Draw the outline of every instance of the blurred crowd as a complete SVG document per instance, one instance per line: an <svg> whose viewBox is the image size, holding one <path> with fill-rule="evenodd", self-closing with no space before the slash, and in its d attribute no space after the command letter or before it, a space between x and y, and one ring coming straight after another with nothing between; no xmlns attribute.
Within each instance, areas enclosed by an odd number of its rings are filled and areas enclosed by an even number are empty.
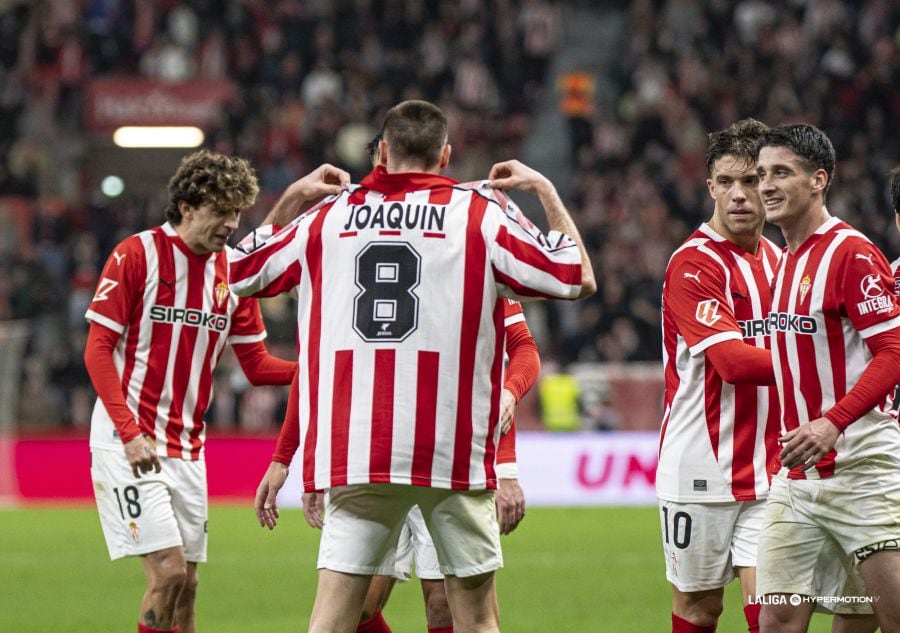
<svg viewBox="0 0 900 633"><path fill-rule="evenodd" d="M570 326L560 330L561 355L566 359L629 361L661 358L660 302L662 277L669 256L696 226L710 217L713 205L705 187L707 132L721 129L749 115L771 125L801 121L817 125L830 135L837 152L836 180L827 200L829 210L870 236L891 260L900 255L900 246L886 184L886 173L900 161L900 7L891 0L842 1L838 0L707 0L633 0L627 9L625 37L608 83L596 86L597 99L613 94L606 107L594 107L585 118L590 128L572 127L576 169L570 200L582 233L591 247L601 290L574 313L560 315ZM776 227L768 227L767 234L778 245L784 244Z"/></svg>
<svg viewBox="0 0 900 633"><path fill-rule="evenodd" d="M562 189L592 253L600 285L597 296L576 305L539 311L542 353L564 367L574 362L659 360L661 275L671 253L713 209L705 187L706 133L751 115L769 124L806 120L829 133L838 153L837 177L827 207L874 239L892 260L900 251L885 184L885 173L900 160L900 8L891 0L654 0L597 4L621 12L625 22L612 70L564 68L552 75L554 58L565 46L565 22L573 6L586 11L593 4L529 0L145 0L0 1L0 320L29 319L34 333L25 354L20 417L24 425L62 421L77 426L87 423L93 396L81 360L86 325L83 316L105 256L121 237L161 222L164 194L107 199L87 177L85 166L89 150L83 122L84 87L91 77L142 76L167 81L228 78L240 87L207 135L207 146L252 160L263 188L257 206L242 219L244 230L258 222L280 192L296 177L325 160L344 166L358 179L369 170L364 147L387 108L403 98L424 98L438 103L450 116L454 158L450 175L461 180L482 179L493 161L519 155L548 92L561 91L555 116L567 118L572 152ZM219 373L211 419L216 426L270 429L284 404L282 390L248 389L238 369L226 362ZM272 348L285 358L293 354L293 308L285 298L263 305Z"/></svg>

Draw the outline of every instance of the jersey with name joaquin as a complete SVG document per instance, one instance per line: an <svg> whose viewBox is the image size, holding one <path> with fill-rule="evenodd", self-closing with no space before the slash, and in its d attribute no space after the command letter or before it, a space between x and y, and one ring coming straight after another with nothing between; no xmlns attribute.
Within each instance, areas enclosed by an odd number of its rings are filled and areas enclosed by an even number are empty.
<svg viewBox="0 0 900 633"><path fill-rule="evenodd" d="M706 357L705 351L717 343L733 339L763 349L769 345L767 320L772 300L770 286L780 251L768 240L762 237L756 254L751 254L718 234L707 224L702 224L672 256L666 270L662 301L663 357L665 380L665 397L656 485L659 499L681 502L718 502L758 500L768 495L770 467L774 464L779 417L776 389L748 384L733 385L723 381Z"/></svg>
<svg viewBox="0 0 900 633"><path fill-rule="evenodd" d="M838 218L832 217L802 244L795 253L785 251L776 276L773 308L770 320L775 372L782 409L783 431L789 431L822 416L854 386L873 358L864 339L900 326L900 310L893 295L894 279L887 259L868 238ZM843 467L869 457L900 454L900 428L890 409L891 398L887 395L883 402L847 427L830 452L812 469L793 468L786 476L793 479L830 477Z"/></svg>
<svg viewBox="0 0 900 633"><path fill-rule="evenodd" d="M202 255L193 254L170 223L127 237L117 245L105 264L86 318L121 334L113 354L113 360L127 404L138 421L141 431L154 440L160 455L191 460L198 460L202 455L205 432L203 417L212 397L212 373L227 343L251 343L263 340L266 336L257 300L236 297L229 289L227 251ZM114 424L99 397L91 415L91 447L122 449Z"/></svg>
<svg viewBox="0 0 900 633"><path fill-rule="evenodd" d="M361 182L268 237L264 229L247 237L232 254L232 289L239 294L265 296L298 289L300 445L305 489L312 490L358 483L394 483L457 489L479 489L496 487L494 464L499 436L499 407L504 355L504 303L497 298L575 298L581 290L580 251L571 239L553 231L545 237L511 203L504 209L490 192L464 187L444 176L417 173L389 174L380 166Z"/></svg>

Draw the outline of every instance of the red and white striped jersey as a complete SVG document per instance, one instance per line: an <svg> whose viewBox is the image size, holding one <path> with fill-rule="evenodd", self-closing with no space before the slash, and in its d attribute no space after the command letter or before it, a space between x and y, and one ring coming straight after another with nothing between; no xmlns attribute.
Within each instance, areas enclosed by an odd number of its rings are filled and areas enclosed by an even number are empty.
<svg viewBox="0 0 900 633"><path fill-rule="evenodd" d="M511 204L504 210L489 194L459 186L451 179L431 174L389 174L379 167L361 183L320 205L265 241L252 234L231 254L232 289L238 294L266 296L298 288L298 338L300 345L300 429L304 487L313 490L357 483L395 483L458 489L494 488L500 393L503 383L504 307L498 296L575 298L581 289L580 251L571 239L555 232L545 237Z"/></svg>
<svg viewBox="0 0 900 633"><path fill-rule="evenodd" d="M250 343L260 341L266 336L257 300L236 297L228 288L228 263L226 251L197 256L190 250L169 223L126 238L117 245L105 265L85 318L122 334L112 356L127 403L139 423L142 432L155 440L159 455L194 460L202 455L205 432L203 417L212 396L212 374L226 343ZM115 427L99 397L92 414L90 443L92 447L122 449Z"/></svg>
<svg viewBox="0 0 900 633"><path fill-rule="evenodd" d="M659 499L682 502L717 502L754 500L766 497L769 485L769 468L775 459L778 424L778 405L774 388L724 382L706 358L705 351L715 344L734 339L762 349L768 346L767 320L771 304L770 284L778 261L778 249L768 240L762 237L756 255L750 254L714 231L708 224L702 224L671 257L666 272L662 300L663 358L665 377L665 397L656 485Z"/></svg>
<svg viewBox="0 0 900 633"><path fill-rule="evenodd" d="M822 416L854 386L873 358L864 339L900 326L900 311L893 293L894 281L887 259L866 237L836 217L832 217L801 245L795 253L785 251L776 274L773 306L770 321L775 372L782 409L782 426L785 433ZM805 471L798 467L789 472L788 477L794 479L830 477L842 467L868 457L886 454L900 455L900 428L890 410L891 398L887 395L882 403L846 428L833 449L812 469Z"/></svg>

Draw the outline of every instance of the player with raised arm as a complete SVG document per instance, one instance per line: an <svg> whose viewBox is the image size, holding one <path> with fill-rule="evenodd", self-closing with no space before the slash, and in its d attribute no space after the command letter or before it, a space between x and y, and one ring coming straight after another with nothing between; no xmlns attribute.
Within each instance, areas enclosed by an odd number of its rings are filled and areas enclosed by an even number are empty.
<svg viewBox="0 0 900 633"><path fill-rule="evenodd" d="M824 203L834 175L835 155L830 140L821 130L807 124L791 124L768 131L757 160L759 190L768 221L780 226L787 245L776 273L770 326L774 365L781 406L782 424L780 469L772 481L759 544L758 593L767 597L761 613L761 630L772 633L806 631L816 600L815 576L825 563L820 552L834 542L844 569L861 573L882 632L900 632L900 550L895 546L900 538L900 428L890 408L890 395L900 379L900 311L892 291L894 282L887 259L865 236L829 213Z"/></svg>
<svg viewBox="0 0 900 633"><path fill-rule="evenodd" d="M491 169L490 186L499 189L517 188L539 196L552 232L546 237L510 205L506 210L479 190L465 189L438 173L450 162L446 117L429 102L406 101L391 109L385 118L380 165L358 186L345 188L267 240L249 239L247 249L234 257L232 287L238 294L268 295L299 288L298 334L301 341L299 407L302 478L306 491L330 489L319 557L320 572L310 631L354 632L372 575L391 575L400 530L411 507L418 504L438 552L455 628L459 632L500 630L493 571L502 564L494 499L503 353L503 307L499 297L580 298L597 288L583 243L551 182L516 160L497 164ZM347 182L346 174L327 166L289 187L279 206L294 211L311 196ZM270 465L271 482L278 484L284 464Z"/></svg>
<svg viewBox="0 0 900 633"><path fill-rule="evenodd" d="M657 483L667 577L673 589L672 633L712 633L722 612L724 588L736 575L740 579L748 630L758 631L759 605L755 604L756 549L765 498L769 487L768 468L774 462L778 424L778 404L767 334L767 321L771 303L770 285L778 260L778 248L762 236L764 214L757 190L755 157L766 126L749 118L710 135L707 155L708 191L714 202L713 213L672 256L666 271L662 300L665 395Z"/></svg>
<svg viewBox="0 0 900 633"><path fill-rule="evenodd" d="M501 412L502 435L498 447L496 463L498 486L496 495L497 515L501 534L512 533L524 516L525 498L519 485L516 460L514 411L517 401L534 385L540 370L540 360L536 346L525 321L522 306L516 301L504 299L505 307L506 349L509 359L502 395ZM414 560L416 573L420 580L425 604L426 621L429 633L453 633L453 624L444 586L444 575L440 568L433 542L418 508L412 508L400 536L394 574L390 576L374 576L368 591L357 633L391 633L381 613L391 593L395 580L407 581L411 576ZM295 414L292 420L285 419L275 458L283 463L294 451L299 442L297 435L298 425ZM318 492L303 494L304 515L309 526L322 528L323 494ZM267 488L264 481L257 492L255 507L259 515L266 503L275 504L274 491Z"/></svg>
<svg viewBox="0 0 900 633"><path fill-rule="evenodd" d="M297 364L270 356L262 342L266 334L257 302L230 293L226 242L237 227L241 211L254 203L258 190L256 176L246 160L203 150L185 157L170 182L165 224L133 235L117 245L107 260L86 317L91 322L84 360L98 397L91 420L91 471L101 523L111 559L140 555L147 583L141 603L138 632L168 631L195 632L194 605L197 587L197 564L207 559L207 490L204 451L205 427L203 417L212 397L212 373L227 343L231 344L244 372L253 384L289 384Z"/></svg>

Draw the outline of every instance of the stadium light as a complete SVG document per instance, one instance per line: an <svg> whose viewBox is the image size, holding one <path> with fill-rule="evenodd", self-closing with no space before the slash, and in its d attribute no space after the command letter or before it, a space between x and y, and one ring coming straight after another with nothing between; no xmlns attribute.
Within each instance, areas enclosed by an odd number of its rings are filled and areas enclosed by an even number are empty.
<svg viewBox="0 0 900 633"><path fill-rule="evenodd" d="M113 141L117 146L125 148L191 148L200 146L204 140L204 135L201 129L191 126L170 127L160 126L125 126L117 129L113 135Z"/></svg>

